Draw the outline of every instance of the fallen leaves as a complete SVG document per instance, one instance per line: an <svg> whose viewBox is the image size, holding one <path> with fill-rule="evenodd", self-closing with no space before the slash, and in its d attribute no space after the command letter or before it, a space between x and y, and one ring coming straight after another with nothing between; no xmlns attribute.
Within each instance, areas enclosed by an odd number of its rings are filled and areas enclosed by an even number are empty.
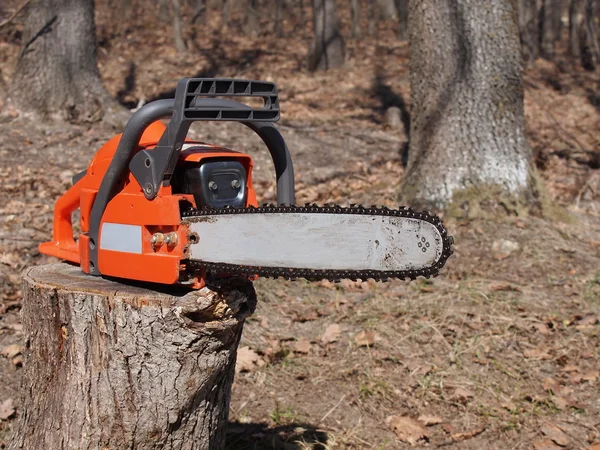
<svg viewBox="0 0 600 450"><path fill-rule="evenodd" d="M428 439L428 433L423 424L419 420L406 416L390 416L386 418L385 422L392 430L400 440L411 445L416 445L420 441Z"/></svg>
<svg viewBox="0 0 600 450"><path fill-rule="evenodd" d="M266 363L264 359L256 352L249 347L245 346L238 349L237 354L236 367L235 369L236 373L245 372L250 372L254 371L258 368L263 367Z"/></svg>
<svg viewBox="0 0 600 450"><path fill-rule="evenodd" d="M568 436L560 427L555 424L551 423L547 423L541 426L541 432L552 441L556 444L562 447L566 446L571 442Z"/></svg>
<svg viewBox="0 0 600 450"><path fill-rule="evenodd" d="M294 343L294 351L297 353L308 354L311 350L311 346L312 348L310 341L303 337Z"/></svg>
<svg viewBox="0 0 600 450"><path fill-rule="evenodd" d="M424 444L430 440L431 435L427 428L432 426L441 424L441 429L450 436L451 442L458 442L470 439L482 433L486 430L486 425L482 425L469 431L459 432L451 423L444 423L443 419L436 415L422 414L416 419L406 416L399 416L395 415L387 417L385 422L392 430L400 440L413 446L419 444ZM440 445L448 445L447 440L442 443L437 443Z"/></svg>
<svg viewBox="0 0 600 450"><path fill-rule="evenodd" d="M7 346L0 350L0 354L8 359L16 366L21 366L23 362L23 358L22 354L23 347L18 344L13 344Z"/></svg>
<svg viewBox="0 0 600 450"><path fill-rule="evenodd" d="M321 337L321 344L326 345L337 341L341 332L341 327L337 324L329 324L325 330L325 331Z"/></svg>
<svg viewBox="0 0 600 450"><path fill-rule="evenodd" d="M519 250L520 250L520 246L517 242L509 240L504 239L500 239L493 242L491 250L493 258L497 260L502 260L507 258Z"/></svg>
<svg viewBox="0 0 600 450"><path fill-rule="evenodd" d="M4 347L1 351L0 349L0 354L5 357L9 359L11 359L16 356L20 354L22 351L22 346L18 344L14 344Z"/></svg>
<svg viewBox="0 0 600 450"><path fill-rule="evenodd" d="M473 393L468 390L465 388L458 386L454 391L451 397L451 399L459 403L463 403L464 404L468 402L474 397Z"/></svg>
<svg viewBox="0 0 600 450"><path fill-rule="evenodd" d="M362 331L356 335L354 340L356 344L360 347L371 347L375 344L377 339L377 335L372 331Z"/></svg>
<svg viewBox="0 0 600 450"><path fill-rule="evenodd" d="M536 450L562 450L562 447L559 446L549 439L543 439L541 440L535 441L533 444L533 449Z"/></svg>
<svg viewBox="0 0 600 450"><path fill-rule="evenodd" d="M462 432L452 433L451 435L451 439L455 442L463 441L474 437L477 436L482 433L486 430L486 426L481 426L473 430L466 432Z"/></svg>
<svg viewBox="0 0 600 450"><path fill-rule="evenodd" d="M14 401L10 398L1 403L0 404L0 420L5 420L9 419L13 416L15 412L15 408L13 402Z"/></svg>
<svg viewBox="0 0 600 450"><path fill-rule="evenodd" d="M430 426L440 424L444 421L443 420L440 416L423 414L419 416L417 420L422 423L423 423L424 426Z"/></svg>
<svg viewBox="0 0 600 450"><path fill-rule="evenodd" d="M526 358L536 360L549 360L553 357L544 350L539 348L534 348L532 349L527 349L523 350L523 354Z"/></svg>

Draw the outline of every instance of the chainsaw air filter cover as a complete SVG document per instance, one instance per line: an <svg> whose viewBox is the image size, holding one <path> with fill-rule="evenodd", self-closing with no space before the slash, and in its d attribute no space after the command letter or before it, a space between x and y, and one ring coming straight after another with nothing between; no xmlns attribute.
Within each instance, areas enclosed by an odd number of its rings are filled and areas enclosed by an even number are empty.
<svg viewBox="0 0 600 450"><path fill-rule="evenodd" d="M239 207L245 206L247 194L247 174L241 162L228 160L230 161L214 161L206 162L199 166L186 168L184 173L183 184L183 193L193 194L197 208L209 207L210 208L222 208L226 206Z"/></svg>

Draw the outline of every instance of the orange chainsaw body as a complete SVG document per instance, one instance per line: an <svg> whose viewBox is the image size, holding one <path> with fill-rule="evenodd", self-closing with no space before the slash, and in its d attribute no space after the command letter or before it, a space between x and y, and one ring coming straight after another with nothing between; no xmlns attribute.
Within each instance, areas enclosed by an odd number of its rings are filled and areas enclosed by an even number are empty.
<svg viewBox="0 0 600 450"><path fill-rule="evenodd" d="M137 243L127 242L133 230L134 239L141 234L141 247L136 252L120 251L98 247L98 268L102 275L156 283L173 284L180 282L180 275L185 269L184 263L190 239L189 231L181 217L182 206L197 208L192 194L173 193L173 185L161 186L155 197L151 201L145 197L141 186L131 172L127 171L121 178L118 191L108 203L101 220L99 242L103 239L102 233L117 233L111 238L126 245ZM90 273L89 259L88 255L90 246L88 234L91 211L102 181L116 152L121 135L117 135L101 147L94 157L85 174L55 203L52 241L40 245L39 252L79 264L84 272ZM200 164L210 160L235 160L242 164L247 173L245 206L258 206L255 192L252 186L252 175L253 161L249 155L187 139L184 143L190 148L180 152L177 166ZM147 127L142 135L135 152L154 149L166 128L161 121L156 121ZM71 214L80 209L80 227L77 242L74 236ZM200 273L184 283L198 289L204 285L204 275ZM158 235L174 237L172 233L176 233L176 239L171 239L170 244L153 242L152 237ZM210 236L195 237L193 242L198 239L210 239Z"/></svg>

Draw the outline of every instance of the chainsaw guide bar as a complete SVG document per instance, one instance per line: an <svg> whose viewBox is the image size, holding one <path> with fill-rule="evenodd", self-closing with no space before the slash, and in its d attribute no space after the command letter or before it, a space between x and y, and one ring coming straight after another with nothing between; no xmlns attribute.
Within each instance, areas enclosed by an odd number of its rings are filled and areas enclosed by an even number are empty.
<svg viewBox="0 0 600 450"><path fill-rule="evenodd" d="M437 276L439 272L453 252L452 250L453 238L449 236L439 217L426 212L417 212L408 208L392 209L374 206L370 207L356 206L345 207L334 205L319 206L310 204L303 206L285 206L265 205L260 207L189 210L182 213L182 224L190 226L196 223L206 222L212 217L218 220L219 216L256 215L288 214L303 215L317 214L336 215L374 216L391 219L396 218L404 218L416 221L422 221L432 225L439 234L441 245L435 262L427 267L409 270L350 270L324 269L296 267L278 267L237 264L202 260L192 258L182 261L186 268L193 271L203 269L209 275L237 274L249 276L256 275L264 277L291 279L303 278L313 281L324 280L337 281L341 279L386 281L390 279L405 279L412 280L420 276L427 278Z"/></svg>

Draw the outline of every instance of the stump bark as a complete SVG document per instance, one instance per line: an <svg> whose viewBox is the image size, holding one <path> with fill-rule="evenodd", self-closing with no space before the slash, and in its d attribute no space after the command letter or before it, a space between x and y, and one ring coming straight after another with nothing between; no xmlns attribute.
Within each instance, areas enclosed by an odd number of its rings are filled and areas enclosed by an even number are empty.
<svg viewBox="0 0 600 450"><path fill-rule="evenodd" d="M23 368L23 405L10 449L174 449L223 449L237 349L245 317L253 312L257 300L252 284L245 280L231 280L193 292L175 292L162 286L131 285L83 274L79 268L62 263L32 268L24 274L22 315L25 338L25 358Z"/></svg>

